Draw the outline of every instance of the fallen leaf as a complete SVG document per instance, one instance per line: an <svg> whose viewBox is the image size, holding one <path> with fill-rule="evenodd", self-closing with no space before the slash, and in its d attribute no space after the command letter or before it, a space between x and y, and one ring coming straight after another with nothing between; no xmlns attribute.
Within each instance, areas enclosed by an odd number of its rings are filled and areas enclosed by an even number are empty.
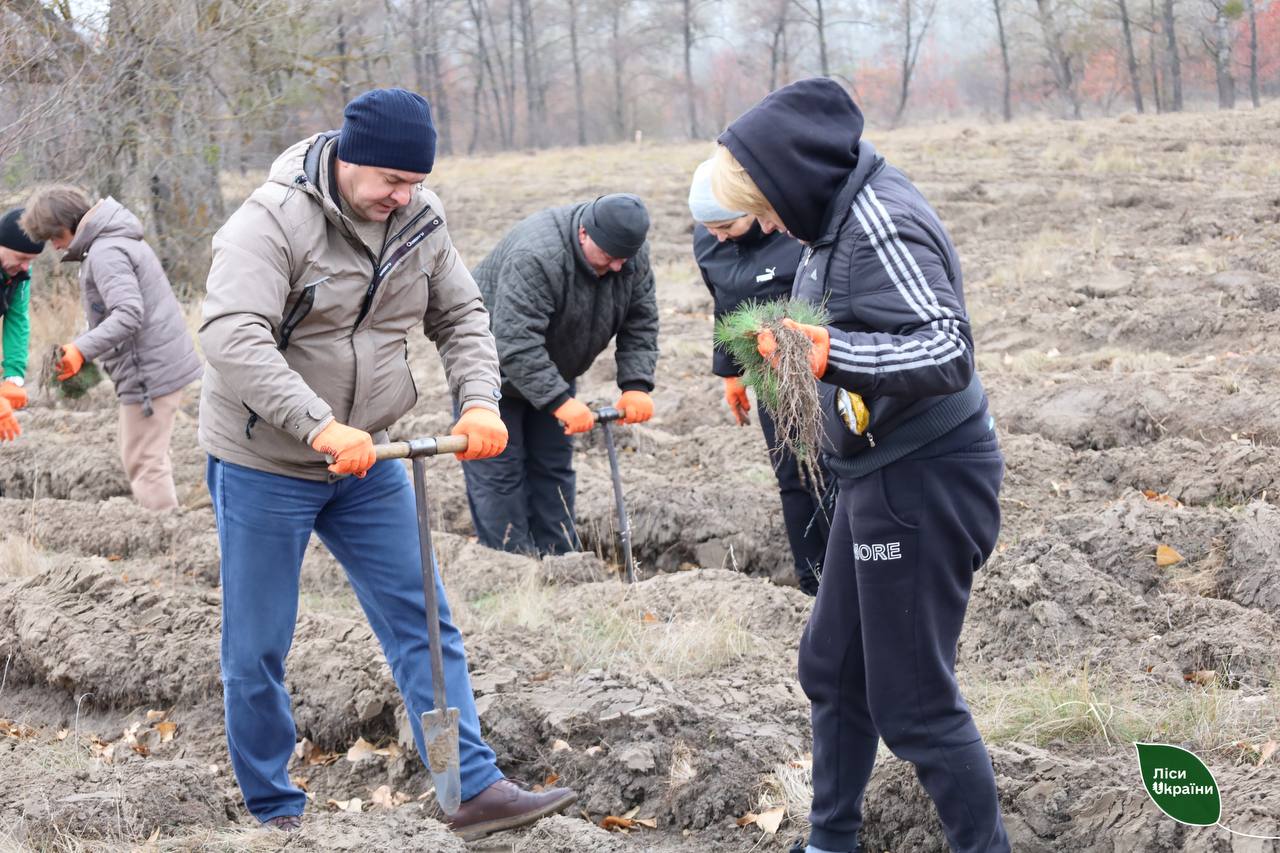
<svg viewBox="0 0 1280 853"><path fill-rule="evenodd" d="M1189 672L1184 674L1184 681L1202 686L1213 686L1217 681L1217 672L1214 670L1201 670Z"/></svg>
<svg viewBox="0 0 1280 853"><path fill-rule="evenodd" d="M598 746L592 746L585 750L586 755L593 757L599 755L604 751L602 746L596 745Z"/></svg>
<svg viewBox="0 0 1280 853"><path fill-rule="evenodd" d="M1153 490L1146 489L1141 492L1147 500L1155 503L1176 508L1182 506L1182 503L1177 499L1166 493L1158 493Z"/></svg>
<svg viewBox="0 0 1280 853"><path fill-rule="evenodd" d="M393 759L398 757L402 754L402 750L395 741L390 741L386 746L375 749L373 754Z"/></svg>
<svg viewBox="0 0 1280 853"><path fill-rule="evenodd" d="M625 819L630 820L634 819L639 810L638 806L630 809L621 816Z"/></svg>
<svg viewBox="0 0 1280 853"><path fill-rule="evenodd" d="M166 719L167 712L160 710L148 710L146 713L146 721L152 723Z"/></svg>
<svg viewBox="0 0 1280 853"><path fill-rule="evenodd" d="M785 816L785 806L777 806L766 811L758 816L755 823L768 834L776 834Z"/></svg>
<svg viewBox="0 0 1280 853"><path fill-rule="evenodd" d="M749 812L737 819L736 824L740 827L744 827L755 823L758 819L758 815L753 812Z"/></svg>
<svg viewBox="0 0 1280 853"><path fill-rule="evenodd" d="M602 819L600 826L606 830L613 831L629 830L635 825L633 820L623 817L609 815Z"/></svg>
<svg viewBox="0 0 1280 853"><path fill-rule="evenodd" d="M164 721L159 723L155 726L155 730L160 733L160 739L161 743L171 742L176 734L177 724L170 721Z"/></svg>
<svg viewBox="0 0 1280 853"><path fill-rule="evenodd" d="M529 676L528 681L535 683L542 682L550 679L553 673L549 671L542 671Z"/></svg>
<svg viewBox="0 0 1280 853"><path fill-rule="evenodd" d="M571 745L567 742L561 739L556 739L552 745L552 752L571 751L572 749Z"/></svg>
<svg viewBox="0 0 1280 853"><path fill-rule="evenodd" d="M119 561L123 559L122 555L116 554L110 554L105 558L111 562L115 562ZM127 574L124 579L127 580Z"/></svg>
<svg viewBox="0 0 1280 853"><path fill-rule="evenodd" d="M372 805L388 809L393 808L394 806L392 791L389 785L384 784L380 786L372 792L371 803Z"/></svg>
<svg viewBox="0 0 1280 853"><path fill-rule="evenodd" d="M331 764L341 757L338 753L325 752L308 739L304 737L295 747L295 754L306 766L323 766Z"/></svg>
<svg viewBox="0 0 1280 853"><path fill-rule="evenodd" d="M359 798L350 798L352 799L339 801L334 799L327 800L326 805L333 809L353 813L360 813L363 809L363 801Z"/></svg>
<svg viewBox="0 0 1280 853"><path fill-rule="evenodd" d="M1166 545L1157 545L1155 557L1157 566L1162 568L1174 565L1183 561L1184 559L1180 553L1171 547Z"/></svg>
<svg viewBox="0 0 1280 853"><path fill-rule="evenodd" d="M653 829L657 829L657 821L653 818L637 818L634 822L638 825Z"/></svg>
<svg viewBox="0 0 1280 853"><path fill-rule="evenodd" d="M301 790L305 792L309 791L308 780L299 776L294 776L290 777L291 784L293 784Z"/></svg>
<svg viewBox="0 0 1280 853"><path fill-rule="evenodd" d="M655 623L659 621L655 614L651 612L646 611L643 615L641 621L645 623Z"/></svg>
<svg viewBox="0 0 1280 853"><path fill-rule="evenodd" d="M158 840L160 836L160 830L158 826L147 839L148 843L154 842Z"/></svg>
<svg viewBox="0 0 1280 853"><path fill-rule="evenodd" d="M560 775L556 773L550 773L545 779L543 783L543 787L549 787L555 784L559 779Z"/></svg>
<svg viewBox="0 0 1280 853"><path fill-rule="evenodd" d="M1276 740L1268 740L1259 750L1259 758L1254 766L1260 766L1271 758L1277 750L1278 745Z"/></svg>
<svg viewBox="0 0 1280 853"><path fill-rule="evenodd" d="M367 741L363 737L359 737L346 753L346 757L349 762L355 763L367 759L372 758L375 752L375 748L373 744Z"/></svg>
<svg viewBox="0 0 1280 853"><path fill-rule="evenodd" d="M56 738L59 742L65 740L70 734L70 730L64 728L59 730L56 735Z"/></svg>
<svg viewBox="0 0 1280 853"><path fill-rule="evenodd" d="M398 791L394 793L392 800L394 806L399 806L411 801L412 797L408 793Z"/></svg>

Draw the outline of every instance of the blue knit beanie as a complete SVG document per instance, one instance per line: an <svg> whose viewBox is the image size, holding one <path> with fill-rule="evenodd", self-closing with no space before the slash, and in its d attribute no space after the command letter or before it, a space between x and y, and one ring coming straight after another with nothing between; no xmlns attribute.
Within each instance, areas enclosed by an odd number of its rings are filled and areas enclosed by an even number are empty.
<svg viewBox="0 0 1280 853"><path fill-rule="evenodd" d="M365 165L416 173L430 173L434 163L437 136L428 102L422 96L401 88L369 90L350 101L344 110L344 120L338 143L337 156L340 160L357 165Z"/></svg>

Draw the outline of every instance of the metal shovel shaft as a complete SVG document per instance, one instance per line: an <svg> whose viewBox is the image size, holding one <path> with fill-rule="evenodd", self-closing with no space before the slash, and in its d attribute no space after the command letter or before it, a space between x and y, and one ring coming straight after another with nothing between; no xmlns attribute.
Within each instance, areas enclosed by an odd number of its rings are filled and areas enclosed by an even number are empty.
<svg viewBox="0 0 1280 853"><path fill-rule="evenodd" d="M632 554L631 531L629 519L626 509L616 448L611 429L611 422L618 419L621 415L616 409L606 408L596 412L596 419L603 432L609 460L619 526L625 564L625 576L628 583L634 583L635 579L634 563Z"/></svg>
<svg viewBox="0 0 1280 853"><path fill-rule="evenodd" d="M425 453L412 456L412 464L430 655L434 710L420 714L429 770L436 788L436 797L443 811L449 815L456 813L461 803L460 758L458 723L459 710L447 706L442 650L440 645L439 604L435 580L435 565L425 484Z"/></svg>

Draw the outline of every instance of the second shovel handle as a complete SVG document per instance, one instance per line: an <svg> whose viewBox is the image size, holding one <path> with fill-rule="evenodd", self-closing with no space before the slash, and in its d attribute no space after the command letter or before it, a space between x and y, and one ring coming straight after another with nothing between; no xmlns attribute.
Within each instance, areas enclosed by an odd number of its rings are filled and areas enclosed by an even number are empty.
<svg viewBox="0 0 1280 853"><path fill-rule="evenodd" d="M374 447L377 460L413 458L431 456L448 453L456 453L465 452L468 446L468 438L464 435L450 435L448 436L426 437L378 445Z"/></svg>

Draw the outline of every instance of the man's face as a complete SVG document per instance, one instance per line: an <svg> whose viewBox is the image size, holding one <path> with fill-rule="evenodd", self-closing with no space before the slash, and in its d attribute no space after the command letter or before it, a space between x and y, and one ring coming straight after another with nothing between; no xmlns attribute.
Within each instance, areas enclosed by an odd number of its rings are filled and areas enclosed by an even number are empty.
<svg viewBox="0 0 1280 853"><path fill-rule="evenodd" d="M73 240L74 234L64 227L59 233L49 238L49 243L58 251L65 251Z"/></svg>
<svg viewBox="0 0 1280 853"><path fill-rule="evenodd" d="M602 277L610 272L619 272L628 258L616 258L603 251L590 237L586 231L584 226L580 226L578 238L585 257L597 276Z"/></svg>
<svg viewBox="0 0 1280 853"><path fill-rule="evenodd" d="M704 227L721 242L728 240L735 240L743 236L749 231L757 219L749 214L735 219L711 223L704 223Z"/></svg>
<svg viewBox="0 0 1280 853"><path fill-rule="evenodd" d="M27 271L38 255L23 252L0 246L0 266L8 276L15 276Z"/></svg>
<svg viewBox="0 0 1280 853"><path fill-rule="evenodd" d="M350 164L339 160L337 166L337 177L340 193L348 205L359 217L371 222L384 222L398 209L410 204L416 189L426 177L426 173L413 173L379 167Z"/></svg>

